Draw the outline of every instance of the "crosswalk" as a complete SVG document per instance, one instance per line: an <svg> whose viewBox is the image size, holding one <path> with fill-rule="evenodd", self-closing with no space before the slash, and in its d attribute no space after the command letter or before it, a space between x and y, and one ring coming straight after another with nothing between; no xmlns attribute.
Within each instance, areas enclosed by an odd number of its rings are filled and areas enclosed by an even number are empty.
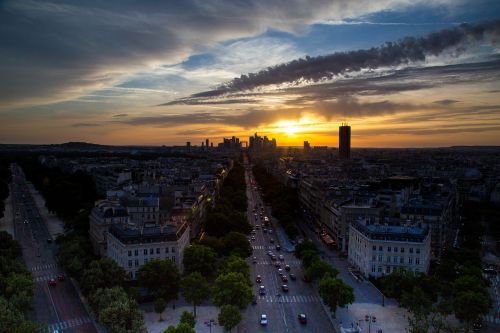
<svg viewBox="0 0 500 333"><path fill-rule="evenodd" d="M254 245L251 247L255 250L260 250L269 249L269 247L261 245Z"/></svg>
<svg viewBox="0 0 500 333"><path fill-rule="evenodd" d="M301 262L298 260L288 260L284 262L281 262L283 266L284 265L287 264L291 266L296 266L301 265ZM262 265L270 265L275 263L276 262L265 260L263 261L257 261L257 263L255 264Z"/></svg>
<svg viewBox="0 0 500 333"><path fill-rule="evenodd" d="M57 280L57 275L43 275L41 276L33 277L34 282L39 282L50 281L48 280L53 279Z"/></svg>
<svg viewBox="0 0 500 333"><path fill-rule="evenodd" d="M55 330L62 330L82 325L92 322L91 318L87 316L83 316L85 317L81 317L62 321L48 325L48 330L49 332L53 332Z"/></svg>
<svg viewBox="0 0 500 333"><path fill-rule="evenodd" d="M308 295L295 295L291 296L289 295L275 296L271 296L265 295L267 296L259 296L259 300L264 301L268 303L307 303L320 302L321 300L322 299L318 296Z"/></svg>
<svg viewBox="0 0 500 333"><path fill-rule="evenodd" d="M56 268L57 266L57 264L47 264L43 265L40 265L32 267L31 270L33 272L37 271L41 271Z"/></svg>

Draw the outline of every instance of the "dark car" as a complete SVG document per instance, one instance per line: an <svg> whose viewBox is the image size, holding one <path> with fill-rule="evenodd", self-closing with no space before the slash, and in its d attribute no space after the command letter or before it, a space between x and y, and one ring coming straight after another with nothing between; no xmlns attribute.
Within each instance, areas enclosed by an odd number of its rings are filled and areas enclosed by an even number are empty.
<svg viewBox="0 0 500 333"><path fill-rule="evenodd" d="M280 251L281 249L280 245L276 245L276 247L275 247L277 251Z"/></svg>
<svg viewBox="0 0 500 333"><path fill-rule="evenodd" d="M285 269L286 271L290 271L291 269L290 265L285 265Z"/></svg>
<svg viewBox="0 0 500 333"><path fill-rule="evenodd" d="M56 286L57 283L55 279L54 280L53 278L49 280L48 283L49 286Z"/></svg>
<svg viewBox="0 0 500 333"><path fill-rule="evenodd" d="M299 314L298 317L299 322L302 324L307 324L307 318L305 314Z"/></svg>
<svg viewBox="0 0 500 333"><path fill-rule="evenodd" d="M263 296L266 295L266 291L264 286L260 286L259 291L259 295Z"/></svg>
<svg viewBox="0 0 500 333"><path fill-rule="evenodd" d="M295 274L291 273L292 274L289 274L290 279L293 281L297 280L296 279L296 278Z"/></svg>
<svg viewBox="0 0 500 333"><path fill-rule="evenodd" d="M274 244L273 243L275 242L273 238L271 238L270 241L270 243Z"/></svg>
<svg viewBox="0 0 500 333"><path fill-rule="evenodd" d="M288 292L289 291L289 287L286 285L282 285L282 289L284 292Z"/></svg>
<svg viewBox="0 0 500 333"><path fill-rule="evenodd" d="M257 275L256 278L256 283L261 283L262 281L262 277L259 275Z"/></svg>
<svg viewBox="0 0 500 333"><path fill-rule="evenodd" d="M57 276L57 280L60 281L64 281L65 280L65 276L61 274Z"/></svg>
<svg viewBox="0 0 500 333"><path fill-rule="evenodd" d="M282 282L288 282L288 278L284 275L282 277L281 275Z"/></svg>

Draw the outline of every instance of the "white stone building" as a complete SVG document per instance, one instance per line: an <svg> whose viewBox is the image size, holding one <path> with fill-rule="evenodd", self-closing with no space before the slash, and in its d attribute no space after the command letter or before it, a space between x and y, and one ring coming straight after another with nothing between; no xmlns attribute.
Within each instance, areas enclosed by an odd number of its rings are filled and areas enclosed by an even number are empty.
<svg viewBox="0 0 500 333"><path fill-rule="evenodd" d="M386 225L371 223L367 220L363 219L358 219L350 223L349 232L349 246L348 257L349 263L362 273L366 277L370 276L375 277L379 277L390 273L397 269L402 268L412 271L426 273L429 267L431 256L431 237L429 229L426 225Z"/></svg>
<svg viewBox="0 0 500 333"><path fill-rule="evenodd" d="M181 273L183 269L182 264L182 259L184 250L189 244L189 227L186 221L179 225L167 224L162 226L154 225L148 225L138 228L120 224L115 224L110 227L107 239L107 256L112 259L125 269L131 279L135 279L137 272L141 266L153 259L168 259L174 261Z"/></svg>

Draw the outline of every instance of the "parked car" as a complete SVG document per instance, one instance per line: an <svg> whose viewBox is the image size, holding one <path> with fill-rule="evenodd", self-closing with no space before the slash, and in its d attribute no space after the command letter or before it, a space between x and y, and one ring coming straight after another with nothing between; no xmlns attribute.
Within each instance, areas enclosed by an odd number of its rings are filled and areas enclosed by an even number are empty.
<svg viewBox="0 0 500 333"><path fill-rule="evenodd" d="M306 323L307 325L307 318L305 314L302 313L298 315L298 319L300 323L305 325Z"/></svg>

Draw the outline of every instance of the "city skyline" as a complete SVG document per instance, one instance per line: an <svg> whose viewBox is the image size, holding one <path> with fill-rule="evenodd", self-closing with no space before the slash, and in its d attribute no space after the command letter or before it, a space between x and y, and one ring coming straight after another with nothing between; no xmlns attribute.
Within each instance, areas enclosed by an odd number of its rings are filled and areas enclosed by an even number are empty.
<svg viewBox="0 0 500 333"><path fill-rule="evenodd" d="M175 2L160 4L110 1L75 3L56 1L23 1L3 1L0 7L0 76L0 143L49 144L77 141L114 145L185 145L188 140L194 146L209 138L211 142L222 142L223 138L234 136L247 139L254 133L276 139L279 146L302 146L305 140L313 146L338 147L338 126L345 121L352 125L351 147L441 147L461 145L500 145L500 3L490 0L477 1L472 7L465 1L438 0L409 2L404 0L378 1L320 1L313 3L252 0L243 5L224 1L215 3Z"/></svg>

